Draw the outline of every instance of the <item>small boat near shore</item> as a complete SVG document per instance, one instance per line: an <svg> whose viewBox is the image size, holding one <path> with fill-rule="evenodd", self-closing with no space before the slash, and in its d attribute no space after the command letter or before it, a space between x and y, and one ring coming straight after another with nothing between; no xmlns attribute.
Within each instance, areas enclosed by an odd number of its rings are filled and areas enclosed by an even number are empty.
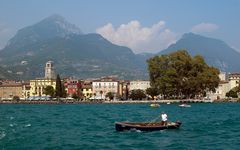
<svg viewBox="0 0 240 150"><path fill-rule="evenodd" d="M161 106L159 105L161 104L154 103L149 105L151 106L150 107L156 108Z"/></svg>
<svg viewBox="0 0 240 150"><path fill-rule="evenodd" d="M131 130L148 131L155 131L169 129L178 129L181 125L182 123L179 121L175 121L177 122L168 122L167 125L163 125L163 123L161 122L147 122L141 123L125 122L117 122L115 123L115 127L116 131L126 131Z"/></svg>
<svg viewBox="0 0 240 150"><path fill-rule="evenodd" d="M191 105L187 104L180 104L179 107L191 107Z"/></svg>

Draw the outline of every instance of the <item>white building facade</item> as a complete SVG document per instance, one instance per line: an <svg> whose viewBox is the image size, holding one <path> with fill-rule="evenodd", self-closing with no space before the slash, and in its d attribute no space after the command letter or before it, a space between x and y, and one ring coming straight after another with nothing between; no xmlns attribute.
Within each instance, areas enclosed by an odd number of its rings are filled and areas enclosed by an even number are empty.
<svg viewBox="0 0 240 150"><path fill-rule="evenodd" d="M150 87L150 81L142 80L137 80L133 81L130 81L129 91L130 89L130 91L139 89L145 91L146 91L146 89Z"/></svg>
<svg viewBox="0 0 240 150"><path fill-rule="evenodd" d="M240 73L233 73L229 74L229 79L230 89L228 90L230 90L235 87L239 86L240 77Z"/></svg>
<svg viewBox="0 0 240 150"><path fill-rule="evenodd" d="M106 77L108 78L102 78L98 80L93 81L92 84L92 89L93 97L96 99L106 99L106 94L109 92L113 93L114 97L115 100L116 98L116 96L119 95L119 84L118 80L115 80L117 79Z"/></svg>
<svg viewBox="0 0 240 150"><path fill-rule="evenodd" d="M230 91L232 89L238 86L239 86L240 78L240 73L231 73L227 75L226 73L221 73L220 72L219 77L221 80L218 87L216 88L216 92L211 92L207 93L207 96L212 99L214 100L218 99L222 99L226 98L226 93Z"/></svg>

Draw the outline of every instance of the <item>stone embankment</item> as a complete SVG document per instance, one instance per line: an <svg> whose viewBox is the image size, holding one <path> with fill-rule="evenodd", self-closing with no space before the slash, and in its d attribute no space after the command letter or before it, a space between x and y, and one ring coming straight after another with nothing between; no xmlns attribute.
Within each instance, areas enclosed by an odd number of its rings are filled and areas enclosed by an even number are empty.
<svg viewBox="0 0 240 150"><path fill-rule="evenodd" d="M36 101L22 100L17 101L9 100L0 100L0 104L86 104L96 103L113 104L133 104L150 103L203 103L220 102L237 102L237 100L225 101L227 100L218 100L214 101L210 100L205 100L192 99L188 100L123 100L119 101L115 100L110 101L92 100L85 100L81 101L73 100L58 100L60 101L54 100L34 100Z"/></svg>

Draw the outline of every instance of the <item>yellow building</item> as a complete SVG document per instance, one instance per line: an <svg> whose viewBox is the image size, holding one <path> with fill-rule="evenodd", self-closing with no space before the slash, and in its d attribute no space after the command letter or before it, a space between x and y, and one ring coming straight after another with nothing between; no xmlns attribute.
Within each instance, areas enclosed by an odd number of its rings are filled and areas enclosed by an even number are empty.
<svg viewBox="0 0 240 150"><path fill-rule="evenodd" d="M30 86L30 82L24 82L22 85L22 98L26 99L30 97L30 93L31 87Z"/></svg>
<svg viewBox="0 0 240 150"><path fill-rule="evenodd" d="M10 84L4 84L0 85L0 99L11 99L15 96L19 96L17 97L22 98L22 84L20 83L12 83Z"/></svg>
<svg viewBox="0 0 240 150"><path fill-rule="evenodd" d="M44 88L48 87L46 86L52 86L55 90L56 86L56 81L55 79L43 78L38 78L34 80L30 80L30 85L31 87L30 92L30 96L47 96L44 93Z"/></svg>
<svg viewBox="0 0 240 150"><path fill-rule="evenodd" d="M37 96L41 97L42 96L46 96L46 94L44 94L44 89L48 86L52 86L54 89L55 91L56 87L56 80L55 73L53 65L53 62L52 61L48 61L46 64L45 69L45 78L37 78L33 80L30 80L30 96Z"/></svg>
<svg viewBox="0 0 240 150"><path fill-rule="evenodd" d="M82 85L82 92L84 99L88 99L93 96L92 93L92 82L90 81L84 81Z"/></svg>

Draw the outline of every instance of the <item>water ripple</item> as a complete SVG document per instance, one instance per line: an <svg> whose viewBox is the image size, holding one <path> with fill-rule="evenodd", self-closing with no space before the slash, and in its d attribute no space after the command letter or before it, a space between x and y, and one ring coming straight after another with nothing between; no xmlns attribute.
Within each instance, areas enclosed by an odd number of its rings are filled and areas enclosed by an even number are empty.
<svg viewBox="0 0 240 150"><path fill-rule="evenodd" d="M163 105L158 109L151 109L147 104L125 104L119 105L105 104L58 105L23 105L19 104L13 105L0 105L0 147L4 147L4 149L87 149L119 149L142 150L148 149L152 150L165 149L238 149L240 137L240 132L238 131L240 127L240 116L239 114L240 104L236 103L208 104L192 104L192 107L188 109L180 109L177 104ZM167 130L152 132L140 132L136 131L120 132L116 132L114 126L114 122L119 121L126 121L133 122L154 120L162 111L166 111L171 121L180 120L183 122L182 127L178 130Z"/></svg>

